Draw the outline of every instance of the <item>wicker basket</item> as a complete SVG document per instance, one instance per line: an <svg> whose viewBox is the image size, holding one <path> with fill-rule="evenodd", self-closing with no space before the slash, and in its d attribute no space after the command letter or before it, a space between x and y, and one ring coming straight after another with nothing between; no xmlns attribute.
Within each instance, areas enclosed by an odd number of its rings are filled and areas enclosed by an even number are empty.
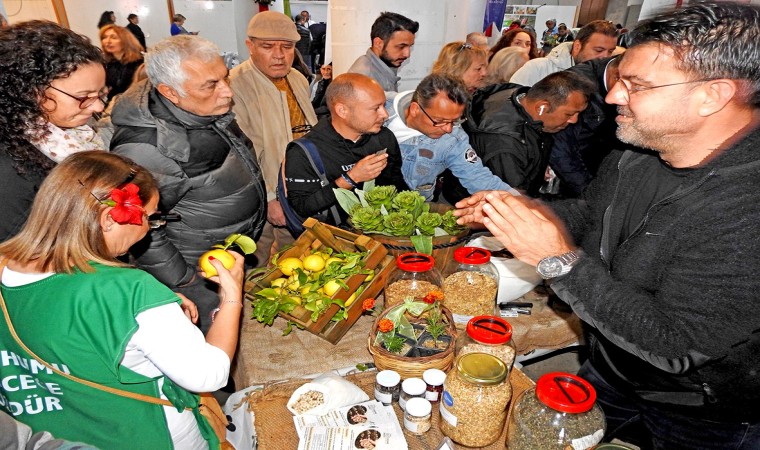
<svg viewBox="0 0 760 450"><path fill-rule="evenodd" d="M456 329L451 311L444 306L440 305L441 311L449 327L446 334L451 336L451 342L447 349L435 355L424 357L403 357L392 353L380 346L374 346L378 330L378 323L393 307L386 308L376 319L371 329L368 339L368 349L373 358L375 366L380 370L393 370L399 373L402 379L413 377L421 378L424 371L433 368L447 371L453 364L455 353L455 343L457 335ZM410 320L411 323L425 323L424 319L415 318Z"/></svg>

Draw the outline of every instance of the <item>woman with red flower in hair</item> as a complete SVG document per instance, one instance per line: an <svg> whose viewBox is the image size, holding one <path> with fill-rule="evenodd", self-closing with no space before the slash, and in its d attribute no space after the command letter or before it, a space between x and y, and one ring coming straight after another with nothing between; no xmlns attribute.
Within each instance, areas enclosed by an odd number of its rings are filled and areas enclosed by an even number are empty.
<svg viewBox="0 0 760 450"><path fill-rule="evenodd" d="M92 151L73 154L53 169L41 186L25 225L18 234L0 245L0 296L4 319L0 319L0 350L14 361L2 366L0 393L4 408L35 431L46 430L61 438L85 442L98 448L119 449L135 448L134 436L138 433L140 448L218 448L218 439L198 410L198 392L216 391L226 384L237 343L242 301L243 257L235 253L236 265L229 271L217 260L210 262L220 274L211 279L219 284L220 308L206 338L190 320L197 320L197 309L187 299L178 296L146 272L130 267L116 259L160 223L158 186L150 173L123 157L106 152ZM168 407L103 391L45 369L34 361L34 354L68 374L124 391L170 401Z"/></svg>

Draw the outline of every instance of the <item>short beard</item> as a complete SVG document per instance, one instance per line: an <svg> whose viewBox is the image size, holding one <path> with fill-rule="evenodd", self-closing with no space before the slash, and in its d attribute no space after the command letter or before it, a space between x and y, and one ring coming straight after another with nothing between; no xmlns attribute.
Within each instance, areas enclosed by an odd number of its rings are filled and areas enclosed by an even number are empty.
<svg viewBox="0 0 760 450"><path fill-rule="evenodd" d="M388 58L388 54L385 49L385 44L384 46L379 57L388 67L393 68L397 68L400 66L395 65L392 59Z"/></svg>

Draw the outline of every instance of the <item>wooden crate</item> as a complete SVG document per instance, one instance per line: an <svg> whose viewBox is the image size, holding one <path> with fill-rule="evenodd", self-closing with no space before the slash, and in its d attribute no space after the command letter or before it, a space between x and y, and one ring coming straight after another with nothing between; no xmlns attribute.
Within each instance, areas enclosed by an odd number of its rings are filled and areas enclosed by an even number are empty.
<svg viewBox="0 0 760 450"><path fill-rule="evenodd" d="M392 258L382 244L364 235L359 235L322 223L310 217L303 223L306 230L294 243L292 247L281 254L279 258L295 257L299 258L310 253L312 249L323 247L331 248L335 251L369 252L363 261L365 267L376 271L375 277L366 288L349 307L347 319L334 322L330 320L339 310L338 305L332 305L315 321L311 321L311 312L299 305L289 313L279 313L280 317L298 324L310 332L334 344L338 343L341 339L362 314L362 303L364 299L376 297L383 288L390 272L395 265ZM262 289L270 287L271 281L284 276L280 270L275 268L265 276L254 280L248 280L245 287L247 299L253 300L255 293ZM366 275L358 274L345 280L350 290L339 289L331 298L343 300L348 299L364 281Z"/></svg>

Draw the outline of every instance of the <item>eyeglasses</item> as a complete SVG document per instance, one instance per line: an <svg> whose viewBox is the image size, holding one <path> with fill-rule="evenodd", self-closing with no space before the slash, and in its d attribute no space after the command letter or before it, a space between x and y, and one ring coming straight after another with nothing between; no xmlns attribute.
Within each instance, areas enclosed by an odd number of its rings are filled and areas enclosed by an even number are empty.
<svg viewBox="0 0 760 450"><path fill-rule="evenodd" d="M181 221L181 215L174 213L167 213L157 212L148 216L148 224L150 229L156 229L160 228L164 226L169 222Z"/></svg>
<svg viewBox="0 0 760 450"><path fill-rule="evenodd" d="M417 103L420 109L427 117L432 123L436 127L444 127L448 125L455 127L460 126L468 119L464 118L461 118L453 120L442 120L438 121L433 119L425 110L420 103Z"/></svg>
<svg viewBox="0 0 760 450"><path fill-rule="evenodd" d="M457 51L461 51L465 49L472 49L473 47L474 46L470 43L465 42L459 47Z"/></svg>
<svg viewBox="0 0 760 450"><path fill-rule="evenodd" d="M630 95L655 89L666 87L689 84L694 83L701 83L711 81L715 80L711 78L705 79L692 80L674 83L660 85L654 86L627 86L623 79L619 78L615 84L621 84L626 93Z"/></svg>
<svg viewBox="0 0 760 450"><path fill-rule="evenodd" d="M312 126L307 124L303 125L299 125L292 127L291 132L294 134L301 133L305 133L309 132L312 128Z"/></svg>
<svg viewBox="0 0 760 450"><path fill-rule="evenodd" d="M93 96L77 97L51 85L47 86L75 100L79 101L79 109L85 109L93 105L96 101L100 100L103 104L103 105L107 104L107 89L104 89L97 94L97 96Z"/></svg>

